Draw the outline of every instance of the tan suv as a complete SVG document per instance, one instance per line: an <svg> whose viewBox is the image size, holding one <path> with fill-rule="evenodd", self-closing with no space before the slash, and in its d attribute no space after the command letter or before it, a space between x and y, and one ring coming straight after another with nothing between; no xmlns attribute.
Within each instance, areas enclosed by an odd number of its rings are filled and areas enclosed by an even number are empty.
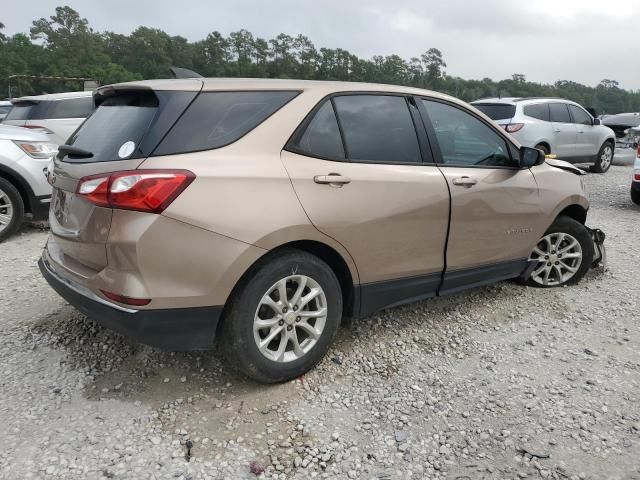
<svg viewBox="0 0 640 480"><path fill-rule="evenodd" d="M419 89L369 84L270 80L186 79L122 84L100 88L95 95L96 111L61 149L48 176L54 190L50 214L51 234L40 262L43 275L60 295L97 322L149 345L176 350L212 349L216 336L234 364L251 377L268 383L295 378L314 366L327 351L342 319L361 317L381 309L516 277L535 287L574 284L584 275L599 250L585 224L588 204L578 170L562 162L552 167L538 149L520 148L511 137L480 112L454 98Z"/></svg>

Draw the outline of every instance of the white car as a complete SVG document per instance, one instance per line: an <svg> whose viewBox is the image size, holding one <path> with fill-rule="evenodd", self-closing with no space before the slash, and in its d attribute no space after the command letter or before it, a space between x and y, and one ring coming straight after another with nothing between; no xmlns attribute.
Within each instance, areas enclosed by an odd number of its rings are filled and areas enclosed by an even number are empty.
<svg viewBox="0 0 640 480"><path fill-rule="evenodd" d="M601 124L600 120L595 118L577 103L567 100L555 98L493 98L474 101L472 105L488 116L518 140L523 146L534 147L542 150L547 154L555 154L559 159L573 163L592 163L591 170L598 173L606 172L611 166L614 156L616 138L614 132L609 128Z"/></svg>
<svg viewBox="0 0 640 480"><path fill-rule="evenodd" d="M25 127L36 130L49 135L50 141L59 145L64 144L69 137L84 121L93 112L93 103L92 92L87 91L21 97L12 100L13 107L4 119L3 124Z"/></svg>
<svg viewBox="0 0 640 480"><path fill-rule="evenodd" d="M7 100L8 101L0 101L0 123L4 119L11 109L12 108L12 104L11 102Z"/></svg>
<svg viewBox="0 0 640 480"><path fill-rule="evenodd" d="M607 115L601 116L602 124L610 128L615 132L616 138L616 148L615 153L616 163L623 165L632 165L635 159L637 147L640 142L640 112L635 112L631 113L623 113L615 115Z"/></svg>
<svg viewBox="0 0 640 480"><path fill-rule="evenodd" d="M20 227L26 215L30 215L32 220L42 220L47 218L51 196L51 187L46 180L46 172L52 158L57 153L57 145L52 143L48 135L32 130L0 124L0 242L6 239Z"/></svg>

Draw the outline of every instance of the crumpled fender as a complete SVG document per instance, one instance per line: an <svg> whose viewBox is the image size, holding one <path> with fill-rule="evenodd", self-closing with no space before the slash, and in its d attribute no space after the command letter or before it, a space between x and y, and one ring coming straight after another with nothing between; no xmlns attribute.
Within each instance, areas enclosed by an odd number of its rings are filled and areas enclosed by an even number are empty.
<svg viewBox="0 0 640 480"><path fill-rule="evenodd" d="M586 172L565 161L560 160L546 156L545 162L551 166L567 171L571 172L577 175L586 175Z"/></svg>

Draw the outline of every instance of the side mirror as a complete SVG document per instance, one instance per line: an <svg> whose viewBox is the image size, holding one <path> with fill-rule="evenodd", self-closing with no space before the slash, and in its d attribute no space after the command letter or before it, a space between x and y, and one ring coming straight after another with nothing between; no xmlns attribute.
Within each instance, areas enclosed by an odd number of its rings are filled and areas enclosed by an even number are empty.
<svg viewBox="0 0 640 480"><path fill-rule="evenodd" d="M601 125L601 120L597 118L594 118L593 120L593 124L594 126Z"/></svg>
<svg viewBox="0 0 640 480"><path fill-rule="evenodd" d="M545 153L541 150L535 148L527 147L521 147L520 152L520 157L519 166L522 168L529 168L544 163L545 159Z"/></svg>

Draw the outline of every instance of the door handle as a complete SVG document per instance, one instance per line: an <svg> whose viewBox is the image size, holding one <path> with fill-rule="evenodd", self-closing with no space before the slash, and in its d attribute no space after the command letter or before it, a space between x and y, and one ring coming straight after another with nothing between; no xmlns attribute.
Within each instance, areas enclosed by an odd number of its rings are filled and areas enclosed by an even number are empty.
<svg viewBox="0 0 640 480"><path fill-rule="evenodd" d="M559 133L562 131L559 129L554 129L553 132L555 133Z"/></svg>
<svg viewBox="0 0 640 480"><path fill-rule="evenodd" d="M463 186L467 188L469 188L477 184L477 180L466 176L456 178L452 180L452 183L457 186Z"/></svg>
<svg viewBox="0 0 640 480"><path fill-rule="evenodd" d="M331 173L327 175L318 175L314 176L314 182L318 184L326 184L336 186L340 186L351 183L351 179L345 176L335 173Z"/></svg>

